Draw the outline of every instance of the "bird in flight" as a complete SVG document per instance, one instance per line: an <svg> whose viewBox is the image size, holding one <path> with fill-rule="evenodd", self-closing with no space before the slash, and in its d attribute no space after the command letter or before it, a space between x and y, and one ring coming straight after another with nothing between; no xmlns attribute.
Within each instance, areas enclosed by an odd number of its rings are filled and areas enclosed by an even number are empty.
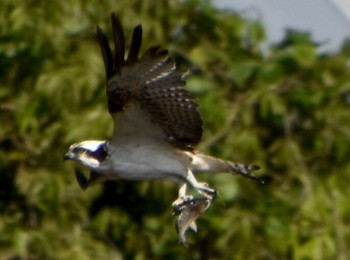
<svg viewBox="0 0 350 260"><path fill-rule="evenodd" d="M196 230L194 220L207 209L216 194L215 190L205 183L197 181L195 174L200 173L219 173L223 172L234 173L264 183L264 178L252 174L260 167L227 161L204 154L198 151L196 147L201 140L203 131L203 122L196 103L191 95L185 88L184 74L176 69L174 60L168 57L168 50L162 50L158 47L151 47L141 56L139 55L142 39L142 29L140 25L134 28L129 50L126 56L124 32L121 23L116 15L112 14L111 18L112 22L114 46L114 55L111 49L106 34L97 26L97 36L103 58L105 68L107 85L106 92L107 96L108 110L113 120L113 134L109 140L89 140L71 145L63 158L75 161L90 170L90 175L87 179L82 172L76 169L76 177L81 188L85 189L93 184L111 180L172 180L180 185L179 196L173 203L173 214L176 218L177 228L183 237L184 232L189 228ZM200 197L196 198L185 193L188 185L199 193Z"/></svg>

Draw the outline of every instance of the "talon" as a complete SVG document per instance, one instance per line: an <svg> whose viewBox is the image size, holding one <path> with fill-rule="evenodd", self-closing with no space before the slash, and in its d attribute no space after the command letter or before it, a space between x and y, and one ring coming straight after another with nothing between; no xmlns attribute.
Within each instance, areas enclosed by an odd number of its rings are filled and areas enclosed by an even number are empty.
<svg viewBox="0 0 350 260"><path fill-rule="evenodd" d="M217 191L213 189L209 188L208 184L206 184L206 185L208 189L204 191L203 190L203 195L208 199L211 201L215 199L217 195Z"/></svg>
<svg viewBox="0 0 350 260"><path fill-rule="evenodd" d="M273 182L273 177L269 175L262 175L264 176L260 176L258 182L259 180L260 184L264 184L262 185L269 184L272 180Z"/></svg>
<svg viewBox="0 0 350 260"><path fill-rule="evenodd" d="M210 196L206 198L209 199L209 200L212 201L217 197L217 191L215 190L211 190L213 191L209 193L210 195Z"/></svg>
<svg viewBox="0 0 350 260"><path fill-rule="evenodd" d="M270 182L272 178L272 177L267 175L263 176L258 176L251 172L254 171L261 169L260 168L260 167L256 165L247 165L236 163L232 163L228 162L228 165L232 172L234 172L246 178L248 178L258 182L261 184L265 184Z"/></svg>
<svg viewBox="0 0 350 260"><path fill-rule="evenodd" d="M172 203L172 211L173 209L172 215L174 216L178 216L182 211L187 204L195 202L193 196L182 196L184 197L180 197Z"/></svg>
<svg viewBox="0 0 350 260"><path fill-rule="evenodd" d="M250 171L260 170L259 169L261 168L259 166L255 165L248 165L247 169Z"/></svg>
<svg viewBox="0 0 350 260"><path fill-rule="evenodd" d="M213 201L217 196L217 191L215 190L213 190L211 201Z"/></svg>

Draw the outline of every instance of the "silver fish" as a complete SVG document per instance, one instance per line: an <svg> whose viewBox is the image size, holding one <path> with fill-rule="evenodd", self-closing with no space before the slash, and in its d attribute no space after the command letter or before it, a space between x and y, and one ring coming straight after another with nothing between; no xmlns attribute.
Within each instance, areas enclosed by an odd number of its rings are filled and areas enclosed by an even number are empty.
<svg viewBox="0 0 350 260"><path fill-rule="evenodd" d="M179 236L179 241L183 243L186 247L187 245L185 234L188 229L192 229L193 231L197 232L197 228L195 220L210 207L211 200L207 198L194 198L191 196L184 196L181 203L177 203L175 208L173 206L173 214L176 219L176 230Z"/></svg>

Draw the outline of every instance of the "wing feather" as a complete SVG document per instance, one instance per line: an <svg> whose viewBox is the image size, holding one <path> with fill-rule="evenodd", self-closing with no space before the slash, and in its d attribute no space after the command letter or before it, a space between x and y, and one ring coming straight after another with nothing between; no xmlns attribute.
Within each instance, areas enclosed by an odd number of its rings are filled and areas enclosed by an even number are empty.
<svg viewBox="0 0 350 260"><path fill-rule="evenodd" d="M97 28L97 32L96 30L98 40L100 45L101 51L103 58L104 63L106 72L106 77L109 78L113 73L113 60L112 55L109 44L108 45L108 40L104 32L98 27Z"/></svg>
<svg viewBox="0 0 350 260"><path fill-rule="evenodd" d="M131 44L127 59L125 61L125 41L121 23L116 15L112 14L113 31L115 52L113 60L106 36L99 27L97 33L105 65L107 78L107 94L109 111L112 115L115 123L114 138L121 138L126 135L142 135L161 138L178 148L191 149L200 142L202 135L202 121L197 105L193 100L192 96L184 87L186 83L183 78L183 73L177 71L173 60L169 58L167 50L161 50L158 46L149 48L142 57L138 58L142 40L142 27L138 26L134 28Z"/></svg>
<svg viewBox="0 0 350 260"><path fill-rule="evenodd" d="M111 16L112 24L114 41L115 53L115 68L116 72L119 72L120 67L124 64L125 46L125 41L123 29L120 21L116 15L113 12Z"/></svg>
<svg viewBox="0 0 350 260"><path fill-rule="evenodd" d="M131 45L130 50L128 54L127 62L129 63L133 63L137 61L141 45L142 41L142 28L140 24L139 26L135 27L133 33Z"/></svg>

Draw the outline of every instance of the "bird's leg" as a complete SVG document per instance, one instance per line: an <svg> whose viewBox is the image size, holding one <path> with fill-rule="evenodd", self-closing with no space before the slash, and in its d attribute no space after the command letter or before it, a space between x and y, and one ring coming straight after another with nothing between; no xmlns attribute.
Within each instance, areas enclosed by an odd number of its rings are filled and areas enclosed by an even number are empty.
<svg viewBox="0 0 350 260"><path fill-rule="evenodd" d="M208 184L206 183L199 183L195 178L191 170L189 168L186 175L186 181L195 189L201 194L211 201L216 197L217 193L214 189L210 188Z"/></svg>
<svg viewBox="0 0 350 260"><path fill-rule="evenodd" d="M267 175L259 176L252 173L261 167L254 165L246 165L241 163L237 163L229 161L227 161L217 158L203 154L198 153L192 154L187 153L188 156L190 156L192 164L191 163L191 168L193 172L220 173L227 172L234 173L253 180L259 183L263 184L268 183L271 179L271 177Z"/></svg>
<svg viewBox="0 0 350 260"><path fill-rule="evenodd" d="M239 163L229 162L230 161L225 161L225 162L230 170L230 171L240 175L246 178L248 178L258 182L258 183L265 184L271 181L272 177L271 177L268 175L257 176L251 172L260 169L260 167L256 165L247 165Z"/></svg>
<svg viewBox="0 0 350 260"><path fill-rule="evenodd" d="M178 192L178 197L184 197L186 194L187 188L187 184L185 183L183 183L180 188Z"/></svg>

